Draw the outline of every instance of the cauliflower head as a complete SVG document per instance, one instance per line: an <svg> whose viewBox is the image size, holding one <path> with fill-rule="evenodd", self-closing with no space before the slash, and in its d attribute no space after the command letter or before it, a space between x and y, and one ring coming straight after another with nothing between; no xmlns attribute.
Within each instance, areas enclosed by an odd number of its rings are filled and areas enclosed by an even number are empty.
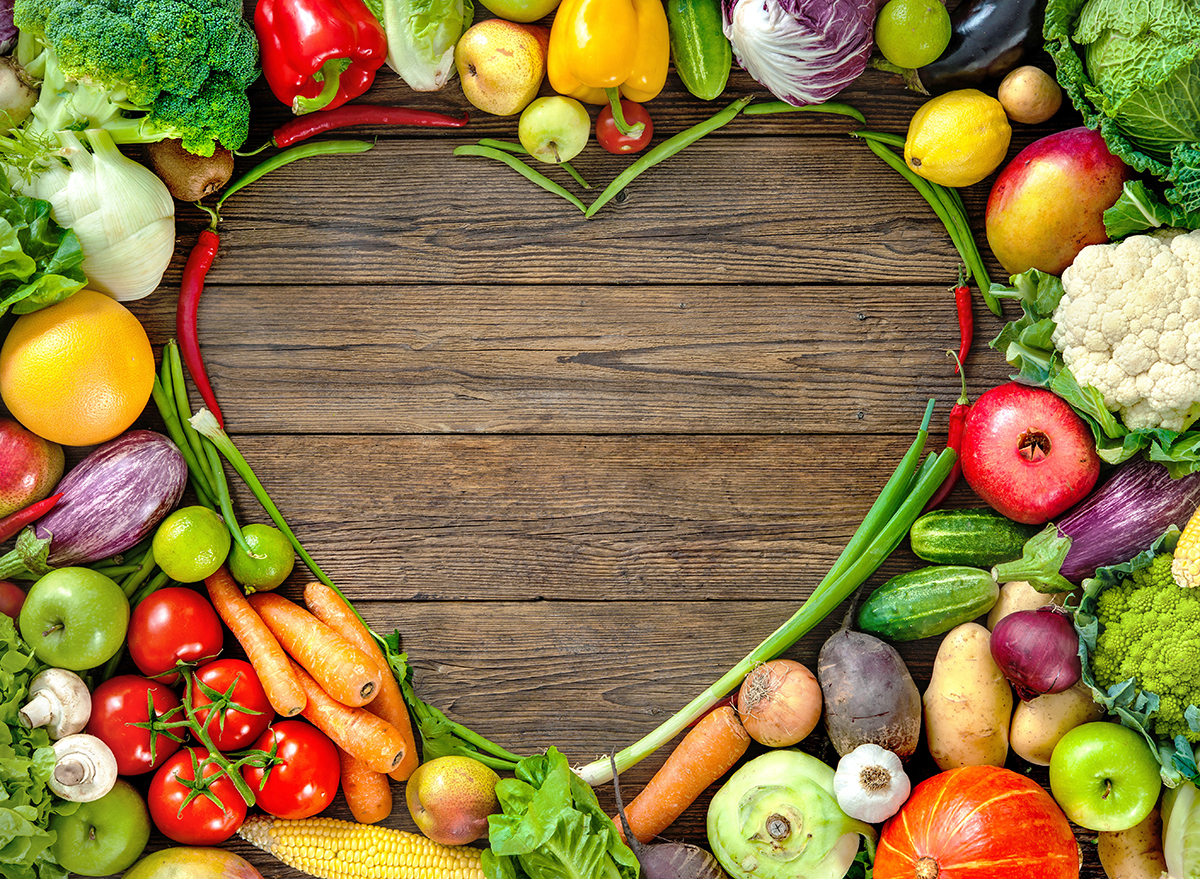
<svg viewBox="0 0 1200 879"><path fill-rule="evenodd" d="M1057 325L1051 340L1081 386L1092 386L1103 395L1107 409L1120 413L1129 430L1161 428L1183 432L1200 414L1200 230L1185 232L1173 231L1131 236L1116 243L1086 246L1061 276L1064 293L1052 318Z"/></svg>
<svg viewBox="0 0 1200 879"><path fill-rule="evenodd" d="M1170 739L1182 734L1190 742L1200 741L1200 734L1191 730L1184 713L1190 705L1200 705L1200 591L1181 588L1171 576L1172 553L1162 552L1155 556L1150 565L1136 571L1123 580L1104 589L1098 596L1096 615L1100 628L1095 649L1090 658L1093 677L1097 685L1105 689L1132 678L1141 690L1156 693L1161 701L1150 721L1155 736Z"/></svg>

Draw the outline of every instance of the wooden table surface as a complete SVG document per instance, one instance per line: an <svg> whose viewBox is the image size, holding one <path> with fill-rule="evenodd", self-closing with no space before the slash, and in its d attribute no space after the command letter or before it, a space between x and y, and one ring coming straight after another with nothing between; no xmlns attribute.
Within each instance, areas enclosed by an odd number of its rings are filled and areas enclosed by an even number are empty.
<svg viewBox="0 0 1200 879"><path fill-rule="evenodd" d="M946 350L958 347L951 287L960 261L942 226L914 189L852 136L853 119L815 113L743 117L641 177L591 220L497 163L451 155L455 147L487 136L516 140L516 122L470 109L456 80L437 93L414 93L385 67L365 101L473 114L465 130L363 130L335 135L378 140L366 154L313 159L283 168L225 203L219 251L200 310L200 342L231 433L310 552L378 630L401 631L420 695L455 719L521 754L556 746L579 764L632 742L682 706L791 615L832 563L912 438L929 397L937 398L930 450L945 444L945 418L960 389ZM207 218L189 204L178 205L176 257L158 292L132 306L157 346L172 337L181 265ZM658 142L744 95L772 97L736 67L724 96L708 104L689 95L672 71L665 92L651 103ZM902 134L921 99L886 74L870 71L839 97L864 112L871 128ZM1008 365L986 345L1002 325L977 298L975 347L965 366L972 397L1007 378ZM593 141L574 163L597 191L633 159L606 154ZM259 81L249 144L261 143L288 113ZM962 192L993 277L1004 278L981 234L991 178ZM935 639L899 646L919 687L928 684ZM814 668L817 651L843 615L839 611L785 654ZM1038 136L1079 123L1068 107L1043 127L1016 126L1009 157ZM704 844L705 797L666 836ZM273 879L299 875L238 840L228 843ZM635 793L666 756L666 748L623 775L624 790ZM868 584L919 564L903 546ZM1090 832L1079 830L1087 877L1103 876ZM234 490L243 521L267 521L248 490ZM390 826L413 829L399 784ZM819 731L801 746L832 762L837 758ZM1045 773L1012 756L1008 766L1045 782ZM307 572L299 567L283 591L296 596ZM962 485L950 505L979 504Z"/></svg>

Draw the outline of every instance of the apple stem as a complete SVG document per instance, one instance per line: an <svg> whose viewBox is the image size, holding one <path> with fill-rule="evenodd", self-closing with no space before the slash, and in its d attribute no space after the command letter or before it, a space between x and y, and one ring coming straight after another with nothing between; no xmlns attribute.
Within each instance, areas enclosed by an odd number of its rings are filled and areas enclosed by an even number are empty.
<svg viewBox="0 0 1200 879"><path fill-rule="evenodd" d="M1046 459L1050 452L1052 443L1049 437L1042 431L1034 429L1022 434L1018 441L1018 452L1023 459L1032 463L1037 463Z"/></svg>
<svg viewBox="0 0 1200 879"><path fill-rule="evenodd" d="M619 131L624 135L635 138L641 135L645 128L644 124L640 123L630 126L624 118L620 95L617 88L607 88L606 92L609 98L614 120Z"/></svg>

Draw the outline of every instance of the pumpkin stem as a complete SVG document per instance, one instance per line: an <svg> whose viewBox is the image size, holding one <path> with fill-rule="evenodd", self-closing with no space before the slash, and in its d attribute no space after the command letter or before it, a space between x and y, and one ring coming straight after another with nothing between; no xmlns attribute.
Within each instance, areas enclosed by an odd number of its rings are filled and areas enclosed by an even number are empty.
<svg viewBox="0 0 1200 879"><path fill-rule="evenodd" d="M940 871L937 862L934 858L927 856L923 856L916 862L914 876L918 879L937 879Z"/></svg>

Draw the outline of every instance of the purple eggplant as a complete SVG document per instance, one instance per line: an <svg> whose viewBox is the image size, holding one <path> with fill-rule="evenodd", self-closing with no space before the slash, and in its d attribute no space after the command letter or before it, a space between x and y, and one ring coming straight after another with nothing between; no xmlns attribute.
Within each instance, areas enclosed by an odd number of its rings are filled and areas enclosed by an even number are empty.
<svg viewBox="0 0 1200 879"><path fill-rule="evenodd" d="M176 445L164 435L148 430L132 430L95 449L62 478L55 490L63 494L56 506L19 535L16 548L0 559L0 579L23 574L42 574L46 569L88 564L112 557L138 544L179 502L187 484L188 472L185 460ZM48 540L50 545L43 564L36 557Z"/></svg>
<svg viewBox="0 0 1200 879"><path fill-rule="evenodd" d="M1165 465L1139 456L1121 466L1101 485L1056 523L1061 534L1073 539L1059 572L1074 584L1093 576L1097 568L1124 562L1146 549L1173 524L1182 529L1200 505L1200 473L1194 473L1172 480Z"/></svg>

